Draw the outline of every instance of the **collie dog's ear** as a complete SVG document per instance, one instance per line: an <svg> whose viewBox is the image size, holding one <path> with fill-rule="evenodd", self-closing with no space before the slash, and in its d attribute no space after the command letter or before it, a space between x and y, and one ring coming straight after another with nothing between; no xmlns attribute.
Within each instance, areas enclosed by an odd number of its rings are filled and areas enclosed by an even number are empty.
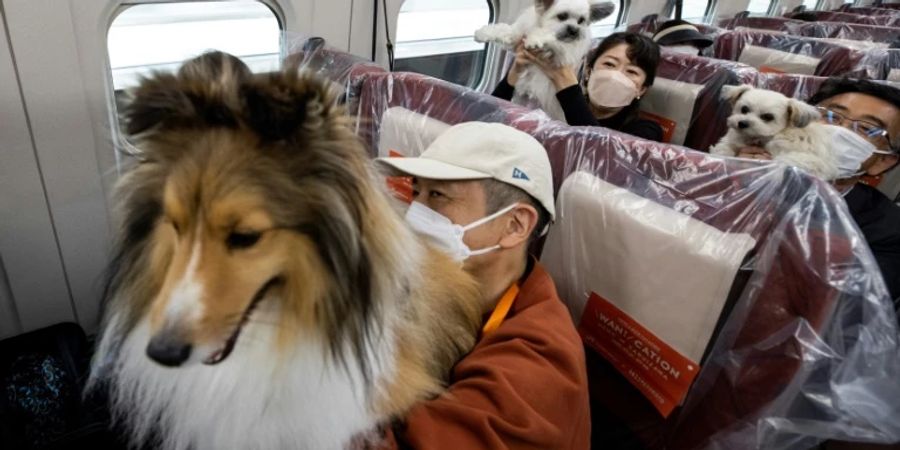
<svg viewBox="0 0 900 450"><path fill-rule="evenodd" d="M590 22L596 22L601 20L611 15L615 10L615 6L612 2L606 1L598 2L593 0L590 4Z"/></svg>
<svg viewBox="0 0 900 450"><path fill-rule="evenodd" d="M131 94L131 100L123 113L126 133L133 136L153 130L207 126L238 126L240 100L237 95L239 86L249 80L252 75L248 67L236 57L222 52L209 52L185 62L176 74L157 73L145 79Z"/></svg>
<svg viewBox="0 0 900 450"><path fill-rule="evenodd" d="M262 138L268 141L288 140L298 135L304 128L315 127L314 123L320 123L319 119L327 120L327 116L333 112L331 106L337 105L337 98L326 81L308 75L294 65L290 65L284 71L258 76L254 82L244 86L242 94L244 105L244 119L250 128Z"/></svg>

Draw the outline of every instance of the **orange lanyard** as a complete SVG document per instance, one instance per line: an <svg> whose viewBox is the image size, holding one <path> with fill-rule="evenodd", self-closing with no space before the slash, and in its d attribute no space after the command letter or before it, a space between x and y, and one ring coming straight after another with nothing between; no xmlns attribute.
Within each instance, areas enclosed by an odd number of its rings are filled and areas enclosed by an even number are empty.
<svg viewBox="0 0 900 450"><path fill-rule="evenodd" d="M482 335L485 335L496 330L501 324L508 314L511 307L519 292L518 284L514 282L501 298L482 330Z"/></svg>

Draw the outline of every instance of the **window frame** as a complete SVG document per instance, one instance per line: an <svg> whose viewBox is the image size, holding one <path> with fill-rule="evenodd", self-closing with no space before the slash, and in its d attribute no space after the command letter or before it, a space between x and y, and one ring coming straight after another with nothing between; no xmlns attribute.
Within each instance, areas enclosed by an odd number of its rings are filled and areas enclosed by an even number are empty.
<svg viewBox="0 0 900 450"><path fill-rule="evenodd" d="M771 16L774 12L775 8L777 7L778 1L776 0L768 0L769 3L765 12L761 13L765 16ZM754 0L750 0L748 3L746 8L749 8L750 3ZM744 10L749 12L749 9Z"/></svg>
<svg viewBox="0 0 900 450"><path fill-rule="evenodd" d="M106 83L108 87L108 101L110 126L113 142L117 172L131 163L130 159L140 153L129 140L121 126L119 107L117 103L117 93L114 82L112 66L108 47L110 30L115 21L119 16L130 8L153 4L202 3L227 3L229 0L173 0L151 1L126 1L119 3L106 20L103 36L104 44L104 58L106 74ZM274 0L250 0L267 8L273 15L279 28L279 59L283 60L286 56L287 49L285 36L286 22L282 11Z"/></svg>
<svg viewBox="0 0 900 450"><path fill-rule="evenodd" d="M472 52L482 52L481 61L478 62L482 67L477 79L473 85L466 85L465 87L475 90L482 90L486 83L486 79L490 78L492 57L491 49L495 46L491 43L485 43L481 50L472 50ZM488 20L485 25L493 24L497 23L499 8L499 0L482 0L488 5ZM395 53L398 44L396 37L399 33L399 16L403 7L407 0L402 0L398 9L397 16L394 21L395 27L393 34L395 38L394 46ZM421 55L409 58L401 58L406 59L455 54L467 52L452 52L448 53L436 53ZM399 59L394 58L394 63Z"/></svg>
<svg viewBox="0 0 900 450"><path fill-rule="evenodd" d="M675 14L676 10L676 0L669 0L667 3L667 9L664 14L665 17L674 19L673 15ZM708 18L710 13L712 10L715 0L707 0L701 20L705 23ZM682 17L684 14L684 10L682 10ZM679 19L687 20L682 18L677 18Z"/></svg>
<svg viewBox="0 0 900 450"><path fill-rule="evenodd" d="M114 23L123 13L132 8L147 5L191 3L229 3L229 0L192 0L134 1L132 0L119 3L109 16L105 24L104 33L105 53L104 57L107 71L109 74L108 81L113 91L113 96L111 106L115 109L115 89L112 74L112 66L108 47L109 41L109 33ZM272 0L247 0L263 5L271 12L277 23L280 35L278 57L283 60L286 56L286 42L285 38L286 24L283 13L276 2ZM114 109L113 113L118 113Z"/></svg>

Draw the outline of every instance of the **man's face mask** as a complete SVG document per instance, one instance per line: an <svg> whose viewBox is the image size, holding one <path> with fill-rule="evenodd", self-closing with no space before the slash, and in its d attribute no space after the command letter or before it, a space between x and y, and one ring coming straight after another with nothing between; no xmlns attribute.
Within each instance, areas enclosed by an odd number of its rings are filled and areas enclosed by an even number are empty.
<svg viewBox="0 0 900 450"><path fill-rule="evenodd" d="M472 250L464 243L463 238L467 231L487 223L514 209L518 204L513 204L490 215L464 226L454 224L451 220L420 202L413 202L407 210L405 219L414 231L429 236L436 245L452 257L455 261L462 262L471 256L484 254L500 249L499 245L476 250Z"/></svg>
<svg viewBox="0 0 900 450"><path fill-rule="evenodd" d="M831 146L832 151L836 159L839 170L838 179L854 177L865 173L861 169L862 164L874 154L881 154L890 155L890 152L877 149L872 143L855 132L851 130L841 126L832 125Z"/></svg>

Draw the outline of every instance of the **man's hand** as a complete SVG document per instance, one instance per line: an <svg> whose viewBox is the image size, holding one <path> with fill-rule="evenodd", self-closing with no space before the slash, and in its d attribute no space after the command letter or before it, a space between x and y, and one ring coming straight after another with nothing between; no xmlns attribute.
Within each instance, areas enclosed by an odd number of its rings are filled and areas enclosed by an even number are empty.
<svg viewBox="0 0 900 450"><path fill-rule="evenodd" d="M740 158L760 160L772 160L773 158L771 154L767 152L764 148L760 147L753 146L750 146L739 149L736 156Z"/></svg>

